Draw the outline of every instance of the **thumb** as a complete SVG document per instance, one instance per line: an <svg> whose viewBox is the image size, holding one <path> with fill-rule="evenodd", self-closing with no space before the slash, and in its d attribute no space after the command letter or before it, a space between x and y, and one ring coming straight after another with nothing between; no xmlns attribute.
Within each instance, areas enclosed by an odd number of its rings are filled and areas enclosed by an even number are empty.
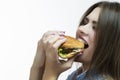
<svg viewBox="0 0 120 80"><path fill-rule="evenodd" d="M70 58L67 62L63 63L61 67L62 67L62 69L66 70L72 67L72 65L76 57L72 57L74 58Z"/></svg>

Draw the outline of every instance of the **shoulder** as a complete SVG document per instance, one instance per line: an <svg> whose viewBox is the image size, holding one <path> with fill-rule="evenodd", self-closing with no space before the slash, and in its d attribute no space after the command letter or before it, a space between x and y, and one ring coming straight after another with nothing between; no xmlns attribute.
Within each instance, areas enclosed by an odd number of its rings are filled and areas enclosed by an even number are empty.
<svg viewBox="0 0 120 80"><path fill-rule="evenodd" d="M75 76L76 78L76 80L115 80L113 78L108 75L103 75L98 73L94 73L93 70L90 70L90 72L86 72L86 71L78 74L78 72L77 71L71 72L73 73L69 75L67 79L68 80L74 80Z"/></svg>
<svg viewBox="0 0 120 80"><path fill-rule="evenodd" d="M73 80L73 78L76 74L76 71L72 72L67 78L67 80Z"/></svg>
<svg viewBox="0 0 120 80"><path fill-rule="evenodd" d="M82 73L82 67L79 67L79 68L71 73L67 78L67 80L72 80L76 78L74 77L80 76L78 75Z"/></svg>
<svg viewBox="0 0 120 80"><path fill-rule="evenodd" d="M113 78L107 75L97 74L92 74L94 73L89 74L85 73L87 74L81 75L81 73L77 79L78 80L115 80Z"/></svg>
<svg viewBox="0 0 120 80"><path fill-rule="evenodd" d="M87 73L83 80L114 80L111 76L102 74L98 74L90 73L87 77ZM79 80L79 79L78 78L78 80Z"/></svg>
<svg viewBox="0 0 120 80"><path fill-rule="evenodd" d="M107 80L114 80L111 76L107 75L103 75L104 79Z"/></svg>

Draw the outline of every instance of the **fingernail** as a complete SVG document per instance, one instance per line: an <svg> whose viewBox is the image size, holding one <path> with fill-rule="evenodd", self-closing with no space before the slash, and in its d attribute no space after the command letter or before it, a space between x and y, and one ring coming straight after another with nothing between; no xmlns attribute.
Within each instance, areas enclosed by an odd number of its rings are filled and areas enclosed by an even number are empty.
<svg viewBox="0 0 120 80"><path fill-rule="evenodd" d="M65 34L65 31L60 31L60 35L61 33L64 34Z"/></svg>
<svg viewBox="0 0 120 80"><path fill-rule="evenodd" d="M66 38L64 36L60 36L61 39Z"/></svg>
<svg viewBox="0 0 120 80"><path fill-rule="evenodd" d="M55 33L51 33L50 35L55 35Z"/></svg>
<svg viewBox="0 0 120 80"><path fill-rule="evenodd" d="M65 33L59 33L59 36L64 37L65 37Z"/></svg>
<svg viewBox="0 0 120 80"><path fill-rule="evenodd" d="M61 31L59 32L65 33L65 31Z"/></svg>

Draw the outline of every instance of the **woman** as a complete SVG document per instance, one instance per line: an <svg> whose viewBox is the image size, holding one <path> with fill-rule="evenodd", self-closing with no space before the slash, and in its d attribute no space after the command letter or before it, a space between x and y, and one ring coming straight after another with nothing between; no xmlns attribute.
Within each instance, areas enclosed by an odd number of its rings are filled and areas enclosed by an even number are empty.
<svg viewBox="0 0 120 80"><path fill-rule="evenodd" d="M72 66L73 61L80 62L83 64L78 70L73 72L70 76L68 76L67 80L120 80L120 34L120 3L114 2L98 2L89 8L84 15L82 19L76 32L76 39L80 40L82 39L90 46L82 52L79 56L76 56L70 59L66 62L60 61L58 58L57 51L59 46L66 41L65 36L64 38L65 33L62 31L49 31L44 34L42 38L38 43L38 45L37 52L35 57L34 62L31 69L30 80L57 80L57 79L61 72L62 72L68 69Z"/></svg>

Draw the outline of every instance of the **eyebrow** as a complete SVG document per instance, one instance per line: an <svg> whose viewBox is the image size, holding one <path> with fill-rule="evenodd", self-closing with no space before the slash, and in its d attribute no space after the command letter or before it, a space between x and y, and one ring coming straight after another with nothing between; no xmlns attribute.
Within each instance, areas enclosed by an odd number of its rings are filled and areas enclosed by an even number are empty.
<svg viewBox="0 0 120 80"><path fill-rule="evenodd" d="M92 21L93 24L97 24L97 21Z"/></svg>

